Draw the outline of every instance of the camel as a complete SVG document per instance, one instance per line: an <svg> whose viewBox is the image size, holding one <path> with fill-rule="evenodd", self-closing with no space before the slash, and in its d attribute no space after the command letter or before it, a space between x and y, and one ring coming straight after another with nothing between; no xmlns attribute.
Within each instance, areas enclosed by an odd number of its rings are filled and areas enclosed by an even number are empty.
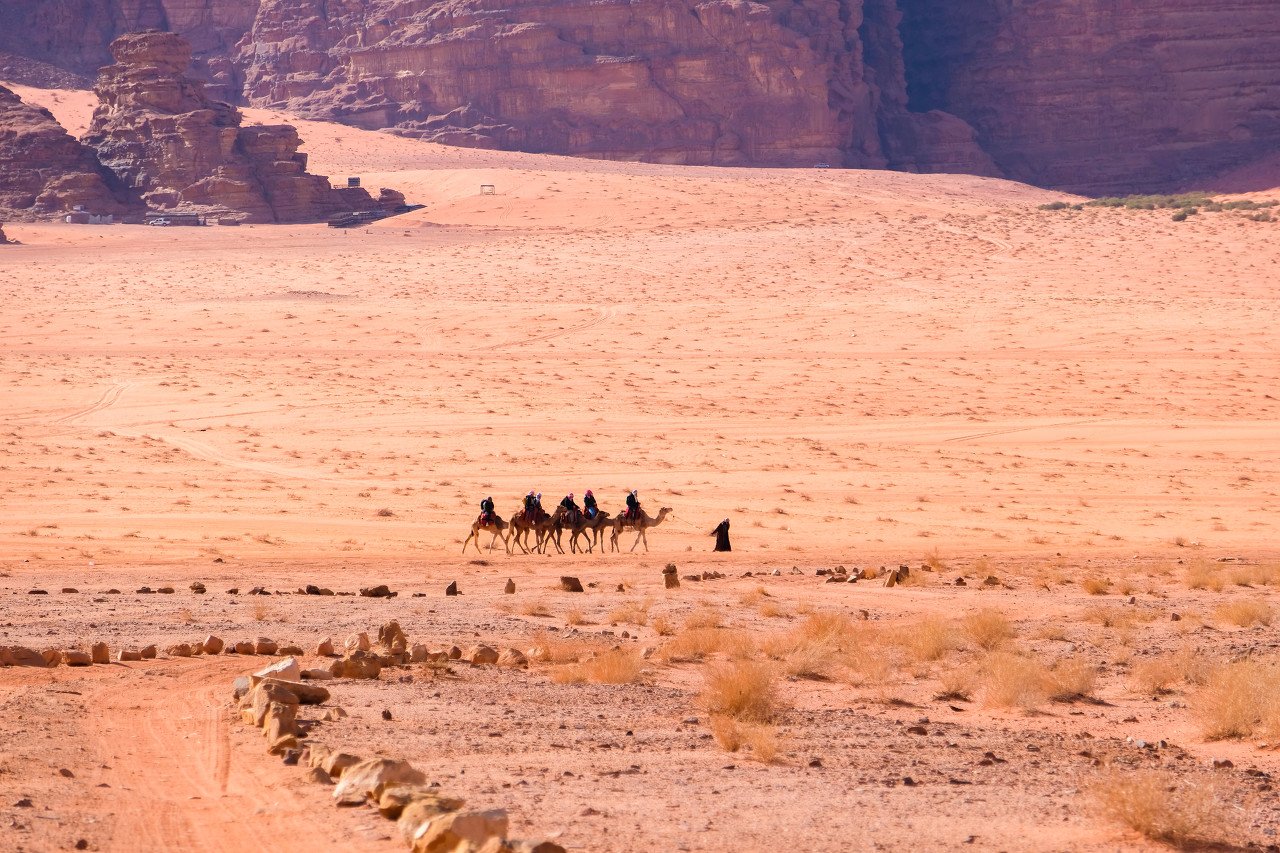
<svg viewBox="0 0 1280 853"><path fill-rule="evenodd" d="M670 507L661 507L656 517L651 517L641 509L639 518L634 520L627 519L623 513L614 519L610 542L611 550L618 550L617 541L620 534L625 528L632 528L638 531L637 538L629 551L634 551L635 546L643 540L646 553L648 552L646 530L659 525L672 510Z"/></svg>
<svg viewBox="0 0 1280 853"><path fill-rule="evenodd" d="M533 531L535 535L535 542L533 550L541 552L545 549L546 540L551 539L552 530L561 519L565 511L562 507L557 506L553 514L547 515L544 510L542 517L535 522L531 523L526 520L522 511L515 514L511 521L512 532L509 541L519 546L524 553L531 553L526 543L529 531ZM563 554L563 549L556 543L558 551Z"/></svg>
<svg viewBox="0 0 1280 853"><path fill-rule="evenodd" d="M510 547L507 540L509 524L495 514L490 523L484 523L479 519L473 522L469 536L464 540L463 553L465 554L467 546L474 541L477 550L479 554L478 536L480 532L489 532L493 534L488 552L492 552L494 544L499 537L503 538L505 548L510 552Z"/></svg>
<svg viewBox="0 0 1280 853"><path fill-rule="evenodd" d="M580 513L578 524L570 523L567 516L558 523L553 532L555 539L555 543L559 549L561 531L566 529L570 531L570 549L572 553L583 549L575 544L579 536L585 536L587 543L586 551L590 553L593 549L595 544L603 535L603 530L606 526L610 526L612 520L608 514L602 511L598 511L594 519L587 517L585 513Z"/></svg>

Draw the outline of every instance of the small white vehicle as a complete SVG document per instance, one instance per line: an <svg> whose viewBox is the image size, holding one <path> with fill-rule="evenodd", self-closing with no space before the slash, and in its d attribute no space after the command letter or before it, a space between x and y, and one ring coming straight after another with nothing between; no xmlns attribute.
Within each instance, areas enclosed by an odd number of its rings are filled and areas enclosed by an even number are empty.
<svg viewBox="0 0 1280 853"><path fill-rule="evenodd" d="M158 218L150 220L148 224L152 226L159 226L163 227L172 225L169 219L161 217L162 218Z"/></svg>

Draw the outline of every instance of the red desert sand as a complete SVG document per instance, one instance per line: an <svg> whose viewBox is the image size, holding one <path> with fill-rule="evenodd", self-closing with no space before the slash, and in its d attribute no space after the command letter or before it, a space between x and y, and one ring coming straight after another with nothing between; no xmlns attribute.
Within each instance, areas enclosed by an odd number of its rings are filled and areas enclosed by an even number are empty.
<svg viewBox="0 0 1280 853"><path fill-rule="evenodd" d="M292 226L182 228L5 224L16 245L1 248L0 647L68 653L107 643L111 665L0 668L0 849L398 851L409 846L372 805L339 809L308 765L329 751L406 760L468 809L506 809L511 838L546 839L573 851L1136 850L1199 843L1275 849L1280 840L1277 591L1280 587L1280 230L1229 210L1172 222L1169 211L1039 210L1055 193L988 178L853 171L683 168L447 148L335 125L297 121L313 172L399 189L424 209L353 230ZM182 655L206 637L298 648L303 669L329 669L338 660L312 653L395 620L407 635L403 667L388 643L379 679L326 679L329 700L300 710L299 766L283 764L235 706L231 683L282 655ZM507 520L532 488L548 507L591 488L610 514L634 488L648 513L671 508L642 546L624 530L617 551L522 553L481 534L479 553L460 549L486 495ZM15 88L80 131L93 96ZM527 667L420 658L481 645L524 653ZM347 594L385 583L395 598L295 594L309 585ZM734 551L712 554L711 529L728 516ZM154 643L156 658L115 660Z"/></svg>

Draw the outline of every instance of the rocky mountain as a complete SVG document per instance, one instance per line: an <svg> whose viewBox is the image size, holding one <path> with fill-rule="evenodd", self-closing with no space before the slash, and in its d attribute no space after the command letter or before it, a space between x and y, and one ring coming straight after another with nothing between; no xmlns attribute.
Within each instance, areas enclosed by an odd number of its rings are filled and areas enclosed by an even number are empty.
<svg viewBox="0 0 1280 853"><path fill-rule="evenodd" d="M27 104L8 88L0 87L0 218L21 220L45 218L70 211L77 204L99 213L121 213L129 207L128 195L100 165L91 151L68 134L47 110Z"/></svg>
<svg viewBox="0 0 1280 853"><path fill-rule="evenodd" d="M0 0L0 49L82 74L107 61L106 45L117 34L150 26L180 32L193 43L196 75L215 84L215 96L457 144L665 162L805 166L816 164L1000 174L1042 185L1101 192L1156 190L1184 184L1280 150L1280 18L1273 0L772 0L51 0Z"/></svg>
<svg viewBox="0 0 1280 853"><path fill-rule="evenodd" d="M110 45L115 63L102 69L95 87L100 103L82 141L96 153L103 166L151 209L178 209L233 216L248 222L311 222L337 212L375 209L379 204L362 189L332 189L327 178L306 173L307 155L298 152L300 142L295 128L288 125L242 127L239 109L207 97L204 84L187 76L192 49L182 36L164 31L123 35Z"/></svg>

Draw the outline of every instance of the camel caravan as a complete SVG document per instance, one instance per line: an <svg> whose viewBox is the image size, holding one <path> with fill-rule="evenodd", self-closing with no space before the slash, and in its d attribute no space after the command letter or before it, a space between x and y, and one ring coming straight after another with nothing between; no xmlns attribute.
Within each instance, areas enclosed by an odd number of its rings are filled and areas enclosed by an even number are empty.
<svg viewBox="0 0 1280 853"><path fill-rule="evenodd" d="M561 539L567 531L569 553L592 553L597 545L604 554L604 536L608 533L610 551L619 551L618 538L625 531L635 531L637 535L630 551L640 544L648 551L646 531L661 524L672 511L671 507L661 507L656 516L651 516L640 506L636 490L627 495L627 509L615 516L599 509L590 490L584 495L584 507L579 509L571 493L549 514L541 505L541 495L531 491L524 499L524 506L514 514L509 522L497 515L491 497L481 501L481 514L473 523L463 546L463 554L472 543L480 553L480 534L491 533L490 554L500 538L508 554L514 554L517 547L525 554L546 553L549 543L561 554L566 553Z"/></svg>

